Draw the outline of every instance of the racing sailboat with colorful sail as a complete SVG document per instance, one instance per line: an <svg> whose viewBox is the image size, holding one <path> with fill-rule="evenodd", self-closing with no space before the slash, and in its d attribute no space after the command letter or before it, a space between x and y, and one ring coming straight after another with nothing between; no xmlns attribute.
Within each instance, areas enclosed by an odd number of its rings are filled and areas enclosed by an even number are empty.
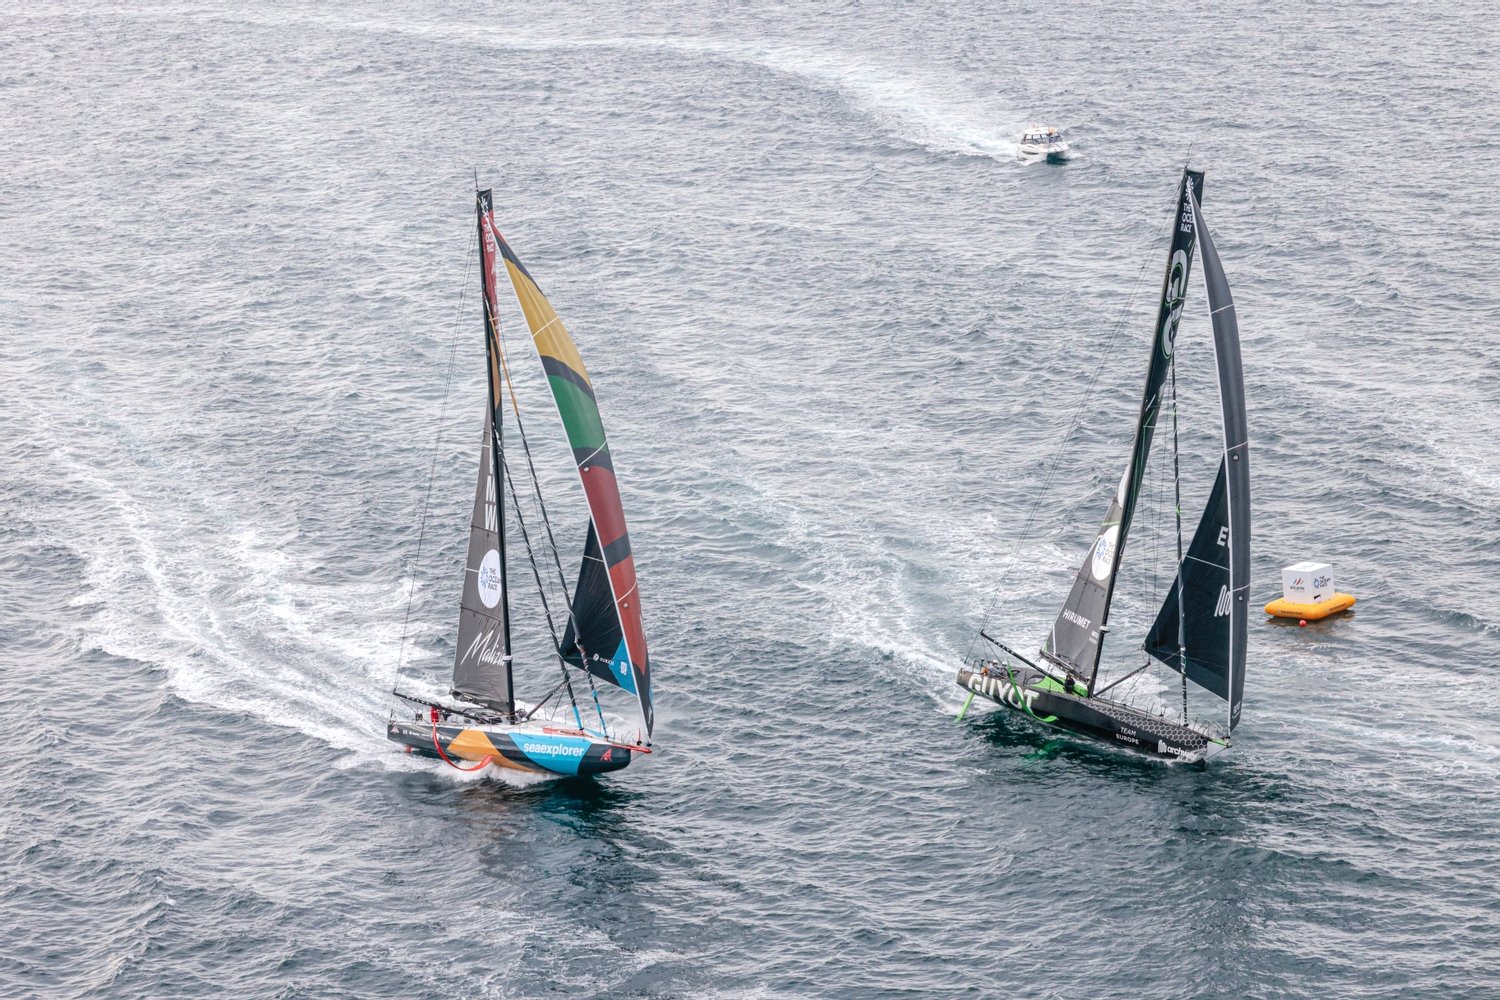
<svg viewBox="0 0 1500 1000"><path fill-rule="evenodd" d="M611 455L590 376L569 333L543 292L498 230L490 190L482 190L476 199L487 380L487 393L449 700L392 691L407 708L392 713L386 735L410 753L438 759L465 771L494 766L565 775L584 775L624 769L635 756L650 753L653 718L649 664L632 550ZM512 286L569 446L589 514L579 567L570 588L542 493L501 330L498 289L503 279ZM607 722L599 687L624 691L639 709L640 727L628 736ZM531 663L516 663L513 629L544 626L546 654ZM512 618L512 589L518 576L535 586L531 619ZM517 698L517 680L545 688L533 702Z"/></svg>
<svg viewBox="0 0 1500 1000"><path fill-rule="evenodd" d="M1250 557L1249 460L1239 335L1232 297L1201 208L1203 173L1186 170L1180 184L1168 260L1144 390L1129 459L1103 523L1035 662L981 629L980 636L994 651L967 664L958 674L958 685L970 693L964 711L977 694L1037 721L1163 757L1201 762L1227 748L1240 714L1245 672ZM1144 663L1098 689L1101 651L1125 545L1140 500L1147 460L1164 401L1172 418L1172 470L1178 522L1177 574L1142 645ZM1211 316L1223 436L1217 477L1185 555L1182 551L1176 393L1176 338L1195 250L1200 247ZM1154 662L1181 676L1181 715L1158 701L1154 711L1120 698L1120 685L1147 670ZM1188 681L1223 703L1223 718L1195 719L1188 714Z"/></svg>

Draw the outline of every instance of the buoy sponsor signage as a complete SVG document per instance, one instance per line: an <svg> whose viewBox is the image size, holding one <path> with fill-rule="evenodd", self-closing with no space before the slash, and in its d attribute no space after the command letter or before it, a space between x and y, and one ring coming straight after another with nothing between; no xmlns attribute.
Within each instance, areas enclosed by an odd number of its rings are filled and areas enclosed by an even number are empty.
<svg viewBox="0 0 1500 1000"><path fill-rule="evenodd" d="M1311 562L1302 562L1284 568L1282 572L1283 588L1283 598L1288 602L1302 604L1315 604L1331 598L1335 591L1331 564Z"/></svg>

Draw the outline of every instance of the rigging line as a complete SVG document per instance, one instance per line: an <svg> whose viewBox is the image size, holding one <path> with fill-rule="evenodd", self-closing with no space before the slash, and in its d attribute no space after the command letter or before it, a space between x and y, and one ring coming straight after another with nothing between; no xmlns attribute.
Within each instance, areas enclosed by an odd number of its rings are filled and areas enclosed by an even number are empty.
<svg viewBox="0 0 1500 1000"><path fill-rule="evenodd" d="M1150 528L1152 543L1151 568L1150 572L1151 584L1149 592L1153 597L1158 593L1159 579L1161 509L1162 477L1158 471L1153 469L1148 472L1151 477L1152 492L1151 499L1151 517ZM1144 640L1141 647L1144 649Z"/></svg>
<svg viewBox="0 0 1500 1000"><path fill-rule="evenodd" d="M599 718L601 726L601 733L608 739L607 724L602 710L597 687L595 684L592 671L585 670L585 674L588 679L593 699Z"/></svg>
<svg viewBox="0 0 1500 1000"><path fill-rule="evenodd" d="M416 581L415 570L419 563L430 506L430 500L435 479L436 465L440 452L446 424L446 413L456 361L460 329L475 250L474 244L469 244L458 310L455 317L437 431L419 523L419 534L415 553L407 566L411 576L400 645L392 690L396 690L404 663L404 652L407 641Z"/></svg>
<svg viewBox="0 0 1500 1000"><path fill-rule="evenodd" d="M553 698L561 691L564 686L564 682L560 681L522 717L522 721L527 721L531 718Z"/></svg>
<svg viewBox="0 0 1500 1000"><path fill-rule="evenodd" d="M1169 361L1172 397L1172 439L1174 502L1176 533L1176 550L1178 570L1176 577L1178 613L1178 655L1181 668L1181 699L1184 725L1188 719L1187 659L1185 648L1185 620L1182 522L1179 438L1178 399L1175 363L1177 354L1175 345Z"/></svg>
<svg viewBox="0 0 1500 1000"><path fill-rule="evenodd" d="M522 444L541 520L545 530L561 589L561 600L566 609L581 656L587 656L581 644L582 630L574 611L565 574L562 567L553 529L546 508L520 412L516 393L508 368L507 351L505 345L505 328L496 317L497 339L502 373L511 402ZM554 634L554 645L558 644Z"/></svg>
<svg viewBox="0 0 1500 1000"><path fill-rule="evenodd" d="M568 672L568 665L561 652L555 624L542 580L541 575L521 510L513 478L509 472L508 465L502 453L501 459L503 476L510 491L517 523L526 549L551 639L552 648L557 656L578 727L582 731L581 716Z"/></svg>
<svg viewBox="0 0 1500 1000"><path fill-rule="evenodd" d="M512 506L533 573L539 596L552 640L554 650L558 644L558 637L544 586L524 518L521 514L519 499L508 467L508 463L502 454L501 465L512 500Z"/></svg>
<svg viewBox="0 0 1500 1000"><path fill-rule="evenodd" d="M1100 697L1106 692L1117 686L1123 682L1131 679L1137 676L1149 666L1149 660L1148 663L1144 664L1122 677L1107 685L1103 688L1093 693L1092 697Z"/></svg>
<svg viewBox="0 0 1500 1000"><path fill-rule="evenodd" d="M1113 344L1129 316L1139 292L1143 276L1153 257L1149 251L1144 257L1126 303L1112 328L1099 361L1074 412L1062 441L1054 454L1040 492L1035 500L1009 557L1001 569L996 586L996 591L983 619L983 627L987 628L1004 592L1003 587L1052 482L1068 443L1081 425L1083 414L1106 364L1110 360ZM1175 210L1179 187L1174 186L1171 199L1163 218L1169 218ZM969 661L979 640L977 635L972 637L964 660ZM1160 234L1151 243L1151 251L1155 250L1161 241ZM1162 227L1157 225L1158 233Z"/></svg>

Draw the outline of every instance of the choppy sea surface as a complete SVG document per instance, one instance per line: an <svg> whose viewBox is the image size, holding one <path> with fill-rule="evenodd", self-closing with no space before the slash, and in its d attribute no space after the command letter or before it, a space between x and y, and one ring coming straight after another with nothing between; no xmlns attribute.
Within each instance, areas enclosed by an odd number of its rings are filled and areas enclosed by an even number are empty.
<svg viewBox="0 0 1500 1000"><path fill-rule="evenodd" d="M1487 4L1216 4L336 5L12 7L0 31L0 631L1 675L0 995L52 997L1500 997L1500 341L1497 22ZM1043 734L1020 718L977 709L960 724L953 675L980 624L1034 649L1064 596L1126 460L1178 173L1186 159L1208 171L1204 204L1240 308L1253 453L1255 598L1277 597L1281 565L1326 559L1360 602L1352 616L1299 629L1252 621L1245 713L1231 751L1204 770L1146 762ZM484 380L470 262L474 174L494 189L502 227L571 327L593 372L630 518L656 681L658 754L597 783L470 777L397 755L382 733L398 659L410 683L440 689L450 656ZM1181 335L1184 508L1193 519L1212 474L1215 425L1207 310L1195 283ZM1161 478L1128 549L1110 669L1127 667L1171 570ZM1022 166L1013 140L1031 119L1065 126L1078 151L1064 166Z"/></svg>

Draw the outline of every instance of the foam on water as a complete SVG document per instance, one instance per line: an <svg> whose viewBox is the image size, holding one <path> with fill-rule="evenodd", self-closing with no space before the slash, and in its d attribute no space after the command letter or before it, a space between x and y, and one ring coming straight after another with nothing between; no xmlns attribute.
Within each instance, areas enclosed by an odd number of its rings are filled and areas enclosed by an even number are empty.
<svg viewBox="0 0 1500 1000"><path fill-rule="evenodd" d="M91 531L57 538L84 557L86 577L76 603L96 608L81 636L86 646L162 668L178 696L301 731L346 752L396 761L378 726L386 703L379 693L389 684L399 648L405 587L377 582L322 584L308 580L310 568L286 556L274 539L238 519L228 546L207 547L194 541L216 539L215 533L185 534L179 529L193 514L174 506L173 491L137 482L138 495L67 452L54 449L52 458L99 511Z"/></svg>
<svg viewBox="0 0 1500 1000"><path fill-rule="evenodd" d="M1018 134L1021 126L1012 123L1015 114L998 99L959 93L951 82L944 86L932 78L886 65L866 55L858 57L823 48L742 43L690 38L646 39L635 38L590 43L667 48L710 55L754 65L799 78L844 96L853 107L871 115L882 129L929 151L1009 160L1017 157L1018 145L1011 137ZM571 44L560 40L553 44Z"/></svg>
<svg viewBox="0 0 1500 1000"><path fill-rule="evenodd" d="M29 996L372 995L898 997L1172 995L1500 995L1494 914L1497 732L1494 405L1486 233L1494 229L1483 129L1460 155L1390 158L1386 137L1464 116L1492 87L1479 60L1433 63L1429 52L1463 50L1466 18L1391 7L1377 20L1336 8L1117 12L1052 5L618 7L330 10L289 0L276 8L16 11L1 42L12 198L0 199L0 394L12 440L0 453L0 563L10 575L0 614L14 751L0 759L5 857L19 875L0 884L0 991ZM504 198L529 264L575 331L599 388L639 563L665 754L601 781L561 782L467 775L394 753L381 732L413 582L406 687L438 694L447 663L473 444L441 457L423 558L414 557L475 164ZM1256 591L1319 545L1362 600L1356 615L1300 630L1253 624L1245 712L1233 749L1205 770L1145 766L1043 734L1024 718L955 724L958 664L995 591L994 633L1024 652L1046 633L1120 473L1149 324L1173 179L1191 140L1242 319L1254 449ZM1083 169L1016 170L1011 142L1032 116L1090 125ZM1125 664L1165 582L1146 572L1118 593L1109 669ZM455 415L482 391L477 323L463 318ZM1032 940L1038 912L1081 933L1062 952L991 945ZM1059 440L1103 356L1102 402L1060 451ZM1108 332L1138 267L1146 276L1125 336ZM1325 401L1337 438L1297 429ZM1184 384L1184 408L1214 405L1211 383ZM1359 80L1399 81L1404 100L1385 102ZM1208 349L1201 314L1178 347ZM1150 563L1142 520L1126 561ZM1315 127L1326 157L1296 155ZM1184 452L1208 459L1212 426Z"/></svg>
<svg viewBox="0 0 1500 1000"><path fill-rule="evenodd" d="M869 115L882 130L929 151L1010 161L1018 159L1018 136L1026 121L1000 96L965 92L958 75L944 81L891 64L864 53L856 55L825 46L777 44L708 37L631 35L609 36L568 35L534 36L490 24L456 26L443 24L339 17L299 12L291 16L239 11L231 15L170 7L139 10L145 16L220 19L271 26L299 22L330 30L410 35L454 44L480 42L493 49L523 51L610 49L665 52L754 66L801 80L812 87L841 95L853 109Z"/></svg>

